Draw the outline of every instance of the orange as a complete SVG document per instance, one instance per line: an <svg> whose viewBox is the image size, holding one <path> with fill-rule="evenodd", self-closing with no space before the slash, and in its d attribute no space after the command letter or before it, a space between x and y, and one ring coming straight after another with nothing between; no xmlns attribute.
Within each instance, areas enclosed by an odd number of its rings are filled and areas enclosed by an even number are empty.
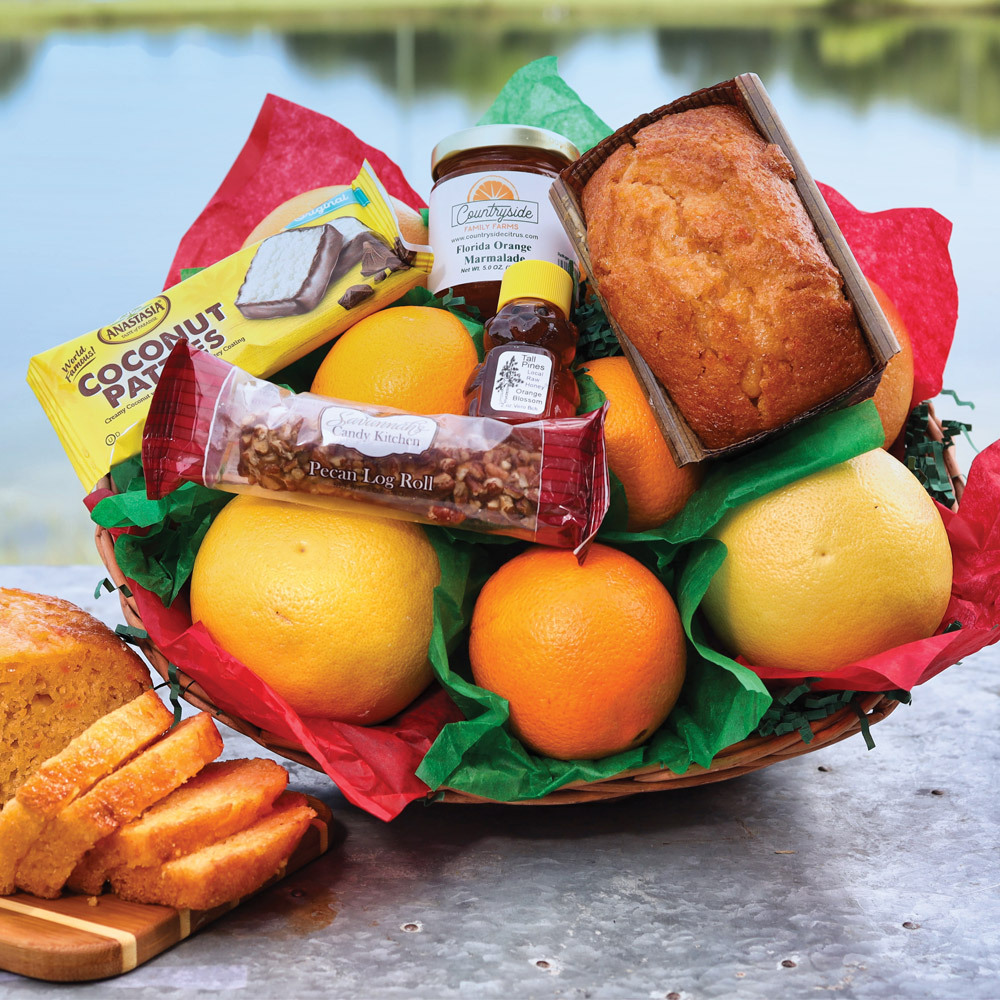
<svg viewBox="0 0 1000 1000"><path fill-rule="evenodd" d="M427 653L432 627L432 595L439 578L438 560L422 529L415 524L242 495L231 501L213 521L197 554L191 582L192 619L203 623L216 642L274 688L301 714L363 724L378 723L398 713L424 689L432 678Z"/></svg>
<svg viewBox="0 0 1000 1000"><path fill-rule="evenodd" d="M678 513L701 482L701 467L693 464L678 468L657 425L652 409L627 360L618 356L587 362L587 369L610 403L605 426L608 465L624 486L628 505L628 531L643 531L661 524Z"/></svg>
<svg viewBox="0 0 1000 1000"><path fill-rule="evenodd" d="M644 743L666 718L677 699L685 676L685 637L674 602L660 581L635 559L613 548L595 543L581 567L571 552L534 546L502 566L485 584L474 607L469 649L475 683L509 700L512 730L525 745L540 754L560 759L593 759L607 756Z"/></svg>
<svg viewBox="0 0 1000 1000"><path fill-rule="evenodd" d="M873 280L868 282L900 344L901 350L889 360L874 396L874 401L885 431L884 447L888 448L900 434L909 414L914 382L914 362L911 342L904 321L888 296Z"/></svg>
<svg viewBox="0 0 1000 1000"><path fill-rule="evenodd" d="M877 449L799 480L729 512L712 533L726 544L728 555L713 579L701 607L724 646L756 665L817 674L933 634L945 614L951 591L952 559L946 532L935 505L909 470L885 451Z"/></svg>
<svg viewBox="0 0 1000 1000"><path fill-rule="evenodd" d="M401 306L386 309L366 317L347 330L334 344L317 372L312 385L313 392L341 399L392 407L423 414L465 413L464 388L479 359L468 331L454 315L442 309L417 306Z"/></svg>

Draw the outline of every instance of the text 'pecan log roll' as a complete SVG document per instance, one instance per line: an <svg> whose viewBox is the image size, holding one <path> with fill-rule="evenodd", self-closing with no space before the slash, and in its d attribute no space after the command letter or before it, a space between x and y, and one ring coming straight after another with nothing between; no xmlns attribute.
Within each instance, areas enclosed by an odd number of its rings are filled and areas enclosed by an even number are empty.
<svg viewBox="0 0 1000 1000"><path fill-rule="evenodd" d="M143 459L148 495L156 500L187 480L234 492L249 492L278 499L359 509L354 504L372 505L372 510L433 524L500 533L580 552L596 532L609 504L603 429L605 408L581 416L511 425L494 419L447 414L428 416L308 394L294 394L181 342L176 345L166 364L153 399L143 441Z"/></svg>

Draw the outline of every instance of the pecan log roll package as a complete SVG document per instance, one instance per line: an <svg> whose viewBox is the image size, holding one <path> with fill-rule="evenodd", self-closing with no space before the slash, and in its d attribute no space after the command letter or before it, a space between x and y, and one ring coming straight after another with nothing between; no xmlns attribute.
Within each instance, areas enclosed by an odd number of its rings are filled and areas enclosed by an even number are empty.
<svg viewBox="0 0 1000 1000"><path fill-rule="evenodd" d="M429 523L490 531L581 552L598 529L609 503L603 431L604 407L584 416L511 425L497 420L446 414L428 416L326 398L309 392L297 396L181 342L168 359L151 407L142 449L149 497L158 500L185 481L275 498L356 508L357 502L373 504L381 512Z"/></svg>

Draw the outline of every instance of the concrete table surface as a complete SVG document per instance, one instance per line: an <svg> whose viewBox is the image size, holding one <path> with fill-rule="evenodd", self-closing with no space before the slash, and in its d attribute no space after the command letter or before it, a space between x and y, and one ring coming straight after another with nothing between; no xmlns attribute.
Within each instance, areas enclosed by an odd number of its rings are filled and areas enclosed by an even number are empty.
<svg viewBox="0 0 1000 1000"><path fill-rule="evenodd" d="M326 855L147 964L119 978L67 987L0 973L0 997L176 997L193 996L375 998L619 998L691 1000L714 998L1000 998L1000 806L997 794L1000 655L992 646L936 677L872 731L878 748L869 753L860 736L734 780L687 790L646 794L615 802L559 807L413 805L388 825L349 805L323 775L291 763L292 786L326 800L345 829L345 838ZM122 621L116 595L93 598L100 567L0 567L0 584L55 594L79 604L113 626ZM224 730L227 757L271 756L248 738Z"/></svg>

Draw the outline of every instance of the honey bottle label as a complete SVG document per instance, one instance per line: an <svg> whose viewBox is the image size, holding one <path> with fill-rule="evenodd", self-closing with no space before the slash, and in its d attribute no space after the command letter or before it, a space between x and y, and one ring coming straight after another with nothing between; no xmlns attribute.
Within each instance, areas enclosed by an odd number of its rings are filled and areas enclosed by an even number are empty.
<svg viewBox="0 0 1000 1000"><path fill-rule="evenodd" d="M548 351L518 346L496 348L488 354L486 371L484 377L484 392L489 391L489 411L496 413L514 413L537 416L545 412L549 400L553 370L553 358Z"/></svg>

